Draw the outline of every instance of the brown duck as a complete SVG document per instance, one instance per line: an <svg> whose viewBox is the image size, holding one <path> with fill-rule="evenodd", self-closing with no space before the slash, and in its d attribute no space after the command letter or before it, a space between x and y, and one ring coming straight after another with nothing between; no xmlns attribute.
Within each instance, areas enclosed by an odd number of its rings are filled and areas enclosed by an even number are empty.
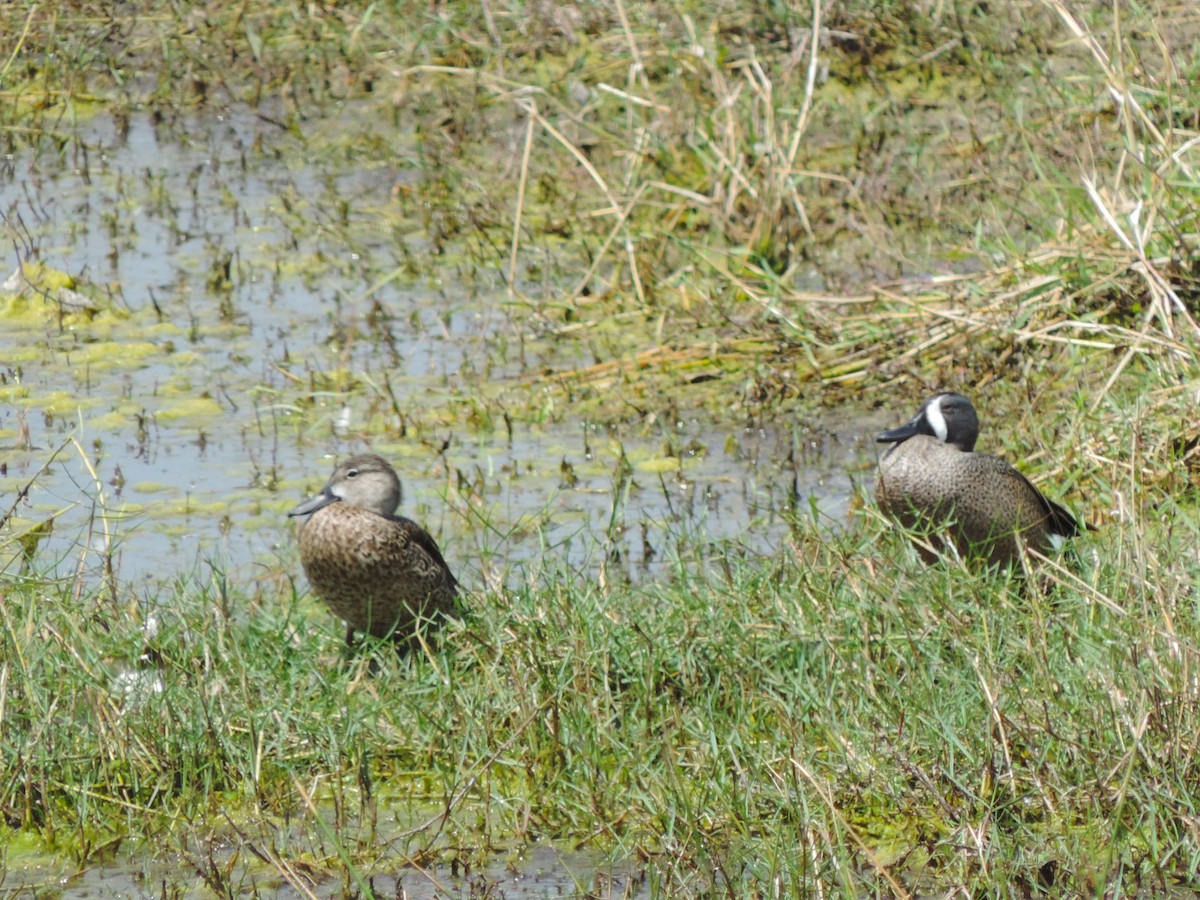
<svg viewBox="0 0 1200 900"><path fill-rule="evenodd" d="M875 494L881 511L904 527L925 533L944 530L962 558L984 560L988 565L1009 564L1019 560L1022 546L1047 554L1081 531L1073 514L1047 498L1023 475L1003 459L973 451L980 430L976 411L965 396L945 392L929 399L909 423L881 434L875 440L893 445L882 455ZM927 564L937 557L919 543L916 549ZM930 535L936 540L945 538L937 533Z"/></svg>
<svg viewBox="0 0 1200 900"><path fill-rule="evenodd" d="M457 584L433 538L417 523L396 513L402 497L401 483L392 466L377 454L358 454L338 464L323 490L291 511L288 516L309 516L299 535L301 562L314 594L347 623L346 643L352 646L355 631L411 644L422 624L436 621L456 608Z"/></svg>

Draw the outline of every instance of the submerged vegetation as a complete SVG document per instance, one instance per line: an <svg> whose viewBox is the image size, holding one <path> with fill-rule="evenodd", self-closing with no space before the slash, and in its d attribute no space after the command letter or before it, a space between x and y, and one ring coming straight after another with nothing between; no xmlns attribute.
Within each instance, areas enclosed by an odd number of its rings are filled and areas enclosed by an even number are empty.
<svg viewBox="0 0 1200 900"><path fill-rule="evenodd" d="M223 417L268 440L322 441L352 403L364 437L410 436L447 451L439 428L500 433L515 420L675 421L683 410L756 425L841 407L906 409L937 388L971 393L1005 455L1067 492L1066 502L1099 529L1039 571L1036 592L947 563L924 569L867 503L844 530L796 509L785 550L765 558L733 542L665 555L654 581L631 583L600 541L582 566L555 553L475 579L463 619L405 658L381 646L346 659L333 621L304 593L293 554L244 584L215 567L143 597L106 566L97 580L43 576L35 529L0 535L8 566L0 596L0 892L31 867L46 880L120 861L142 892L178 896L199 881L216 893L368 894L419 881L441 863L464 871L543 842L596 848L623 862L625 882L577 884L578 894L727 895L1159 891L1200 885L1197 555L1196 93L1195 18L1186 9L1020 2L987 5L813 4L266 4L11 5L0 9L0 132L10 181L60 159L88 175L102 168L76 130L89 117L150 117L161 143L192 140L200 123L248 108L278 136L238 146L236 171L273 157L319 174L272 199L281 239L238 242L247 201L231 189L175 197L148 170L139 200L184 241L205 230L200 278L144 299L57 269L55 235L30 195L4 210L7 235L27 282L5 289L0 321L27 338L0 371L0 396L21 413L4 444L34 457L27 416L70 421L72 396L41 397L23 374L55 357L104 373L154 363L164 408L203 432ZM465 300L428 321L377 299L394 282L437 293L448 281L506 311L446 385L408 397L394 379L397 332L450 330ZM317 350L301 355L285 334L245 390L199 374L187 347L207 333L237 356L262 283L345 283L330 297ZM446 468L447 503L490 528L472 473ZM115 256L137 228L130 194L100 215ZM156 426L136 397L113 409L136 452ZM281 474L254 457L254 503L282 512ZM613 475L613 504L632 502L625 458ZM86 463L101 448L61 444Z"/></svg>

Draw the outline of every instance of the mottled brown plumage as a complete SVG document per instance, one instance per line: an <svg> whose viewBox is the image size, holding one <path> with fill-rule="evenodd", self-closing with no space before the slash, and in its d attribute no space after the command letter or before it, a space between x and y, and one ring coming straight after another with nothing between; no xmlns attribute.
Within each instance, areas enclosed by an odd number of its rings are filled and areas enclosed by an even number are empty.
<svg viewBox="0 0 1200 900"><path fill-rule="evenodd" d="M1009 564L1020 560L1022 546L1047 554L1080 531L1077 521L1064 507L1046 499L1028 479L1004 460L973 451L980 427L974 408L966 398L956 394L940 394L928 400L908 424L881 434L876 440L893 444L881 458L875 496L882 511L905 528L928 533L937 541L949 537L962 558L983 560L989 564ZM936 557L918 543L917 550L926 562L932 562Z"/></svg>
<svg viewBox="0 0 1200 900"><path fill-rule="evenodd" d="M416 522L395 514L401 500L401 484L391 465L377 454L360 454L340 463L321 492L289 512L289 516L310 516L300 529L300 559L314 594L348 624L347 643L352 643L355 630L401 641L412 641L421 623L435 621L456 608L457 584L433 538Z"/></svg>

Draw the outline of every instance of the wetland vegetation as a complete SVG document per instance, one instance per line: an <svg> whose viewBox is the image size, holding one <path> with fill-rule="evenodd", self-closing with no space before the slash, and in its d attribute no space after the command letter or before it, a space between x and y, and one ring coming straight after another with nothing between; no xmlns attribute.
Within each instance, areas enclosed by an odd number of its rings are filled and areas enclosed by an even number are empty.
<svg viewBox="0 0 1200 900"><path fill-rule="evenodd" d="M5 491L0 590L0 893L68 896L107 883L133 895L464 896L712 896L1167 893L1200 887L1200 664L1196 276L1197 20L1189 8L1007 1L997 4L467 3L283 4L40 3L0 6L0 141L9 278L0 294L0 463ZM794 486L835 429L870 436L943 387L973 396L989 450L1010 459L1097 529L1038 572L1040 592L947 563L925 568L869 501L870 455L856 443L837 513ZM284 513L329 474L327 455L368 447L394 460L465 589L466 616L405 658L380 647L346 658L339 624L307 594ZM684 494L699 459L756 457L760 440L785 491L744 482L746 528L730 529L711 493ZM561 527L560 494L598 495L600 518ZM244 556L195 555L194 534L207 527ZM550 853L563 866L541 890L528 868Z"/></svg>

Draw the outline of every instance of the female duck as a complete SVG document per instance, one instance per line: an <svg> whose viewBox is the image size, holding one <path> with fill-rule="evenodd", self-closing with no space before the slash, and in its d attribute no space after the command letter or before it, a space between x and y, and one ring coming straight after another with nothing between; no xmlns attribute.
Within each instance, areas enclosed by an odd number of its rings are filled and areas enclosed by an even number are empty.
<svg viewBox="0 0 1200 900"><path fill-rule="evenodd" d="M416 522L395 514L402 497L401 482L390 464L377 454L360 454L340 463L321 492L292 510L288 516L310 516L300 529L301 562L314 594L347 623L346 644L353 645L354 631L411 643L421 625L455 611L457 584L433 538Z"/></svg>

